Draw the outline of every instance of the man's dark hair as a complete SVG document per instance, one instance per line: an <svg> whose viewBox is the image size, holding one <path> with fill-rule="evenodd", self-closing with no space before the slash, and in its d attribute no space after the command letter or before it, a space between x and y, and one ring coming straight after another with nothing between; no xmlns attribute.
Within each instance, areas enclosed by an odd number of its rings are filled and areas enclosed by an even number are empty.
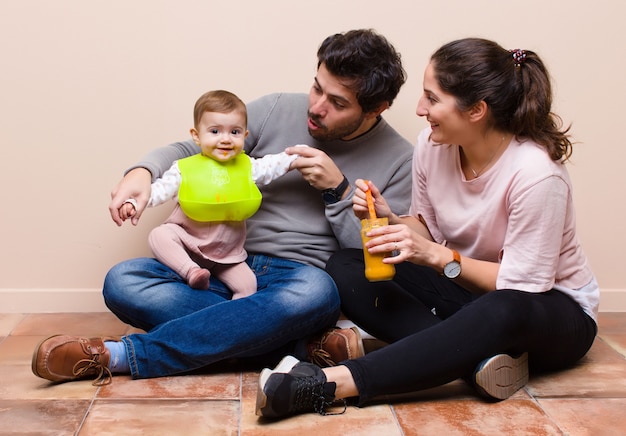
<svg viewBox="0 0 626 436"><path fill-rule="evenodd" d="M322 63L332 75L346 79L352 82L348 85L355 93L359 104L364 112L376 111L382 102L388 102L390 107L406 80L406 73L402 65L400 55L385 37L370 29L360 29L330 36L323 41L318 51L318 69Z"/></svg>

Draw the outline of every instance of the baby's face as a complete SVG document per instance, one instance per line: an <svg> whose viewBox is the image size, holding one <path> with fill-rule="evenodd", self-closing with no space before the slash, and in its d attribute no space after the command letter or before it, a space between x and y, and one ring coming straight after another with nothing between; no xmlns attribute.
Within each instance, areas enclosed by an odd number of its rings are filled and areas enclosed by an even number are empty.
<svg viewBox="0 0 626 436"><path fill-rule="evenodd" d="M245 123L245 119L243 115L236 111L227 113L205 112L202 116L199 125L191 131L194 140L200 147L203 155L210 157L218 161L227 161L235 157L242 152L244 145L245 139L248 134Z"/></svg>

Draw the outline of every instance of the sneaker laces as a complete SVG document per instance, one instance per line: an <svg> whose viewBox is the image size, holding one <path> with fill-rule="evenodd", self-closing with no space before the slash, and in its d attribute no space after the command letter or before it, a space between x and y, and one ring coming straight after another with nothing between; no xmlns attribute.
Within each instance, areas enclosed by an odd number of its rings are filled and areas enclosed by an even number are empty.
<svg viewBox="0 0 626 436"><path fill-rule="evenodd" d="M108 367L99 362L99 355L95 355L93 359L84 359L77 361L72 370L74 376L81 378L85 376L89 376L95 373L97 375L95 379L92 383L93 386L101 386L110 384L112 381L112 374Z"/></svg>
<svg viewBox="0 0 626 436"><path fill-rule="evenodd" d="M293 404L292 412L308 411L312 410L321 415L339 415L345 413L347 406L345 399L335 400L334 392L336 385L335 383L328 383L320 384L318 380L314 377L299 377L295 379L296 385L296 392ZM330 413L325 410L339 402L343 404L343 410L339 412L334 412Z"/></svg>

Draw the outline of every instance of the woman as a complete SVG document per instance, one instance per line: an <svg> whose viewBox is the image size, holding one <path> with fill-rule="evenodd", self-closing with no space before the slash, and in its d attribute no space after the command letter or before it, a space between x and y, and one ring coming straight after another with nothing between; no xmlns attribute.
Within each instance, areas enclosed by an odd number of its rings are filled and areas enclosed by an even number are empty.
<svg viewBox="0 0 626 436"><path fill-rule="evenodd" d="M541 59L532 51L506 50L490 40L471 38L449 42L434 53L424 73L424 93L419 102L416 115L426 118L431 125L420 134L414 151L412 196L409 217L394 214L376 187L359 179L353 201L354 212L360 219L369 216L364 193L370 188L378 217L387 217L391 225L370 231L367 248L371 253L396 252L385 261L395 264L397 272L392 281L370 283L364 278L362 251L350 249L339 251L328 261L327 270L339 286L343 312L360 327L390 345L361 357L324 370L287 356L274 370L265 369L260 378L257 415L280 417L304 411L322 412L336 399L357 397L360 405L378 396L426 389L462 378L470 379L481 393L494 400L507 399L527 382L529 370L557 370L573 364L585 355L595 339L599 290L576 235L571 183L564 163L572 154L572 145L559 117L551 112L552 94L548 73Z"/></svg>

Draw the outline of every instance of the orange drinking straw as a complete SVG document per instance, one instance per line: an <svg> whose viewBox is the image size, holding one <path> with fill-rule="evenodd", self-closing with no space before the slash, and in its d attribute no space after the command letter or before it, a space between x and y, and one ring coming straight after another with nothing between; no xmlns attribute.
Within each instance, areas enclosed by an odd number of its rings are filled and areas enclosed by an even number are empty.
<svg viewBox="0 0 626 436"><path fill-rule="evenodd" d="M368 188L366 192L365 191L370 218L371 220L375 220L377 218L376 215L374 204L371 192L371 190L369 187L369 181L366 181L367 185L368 183Z"/></svg>

